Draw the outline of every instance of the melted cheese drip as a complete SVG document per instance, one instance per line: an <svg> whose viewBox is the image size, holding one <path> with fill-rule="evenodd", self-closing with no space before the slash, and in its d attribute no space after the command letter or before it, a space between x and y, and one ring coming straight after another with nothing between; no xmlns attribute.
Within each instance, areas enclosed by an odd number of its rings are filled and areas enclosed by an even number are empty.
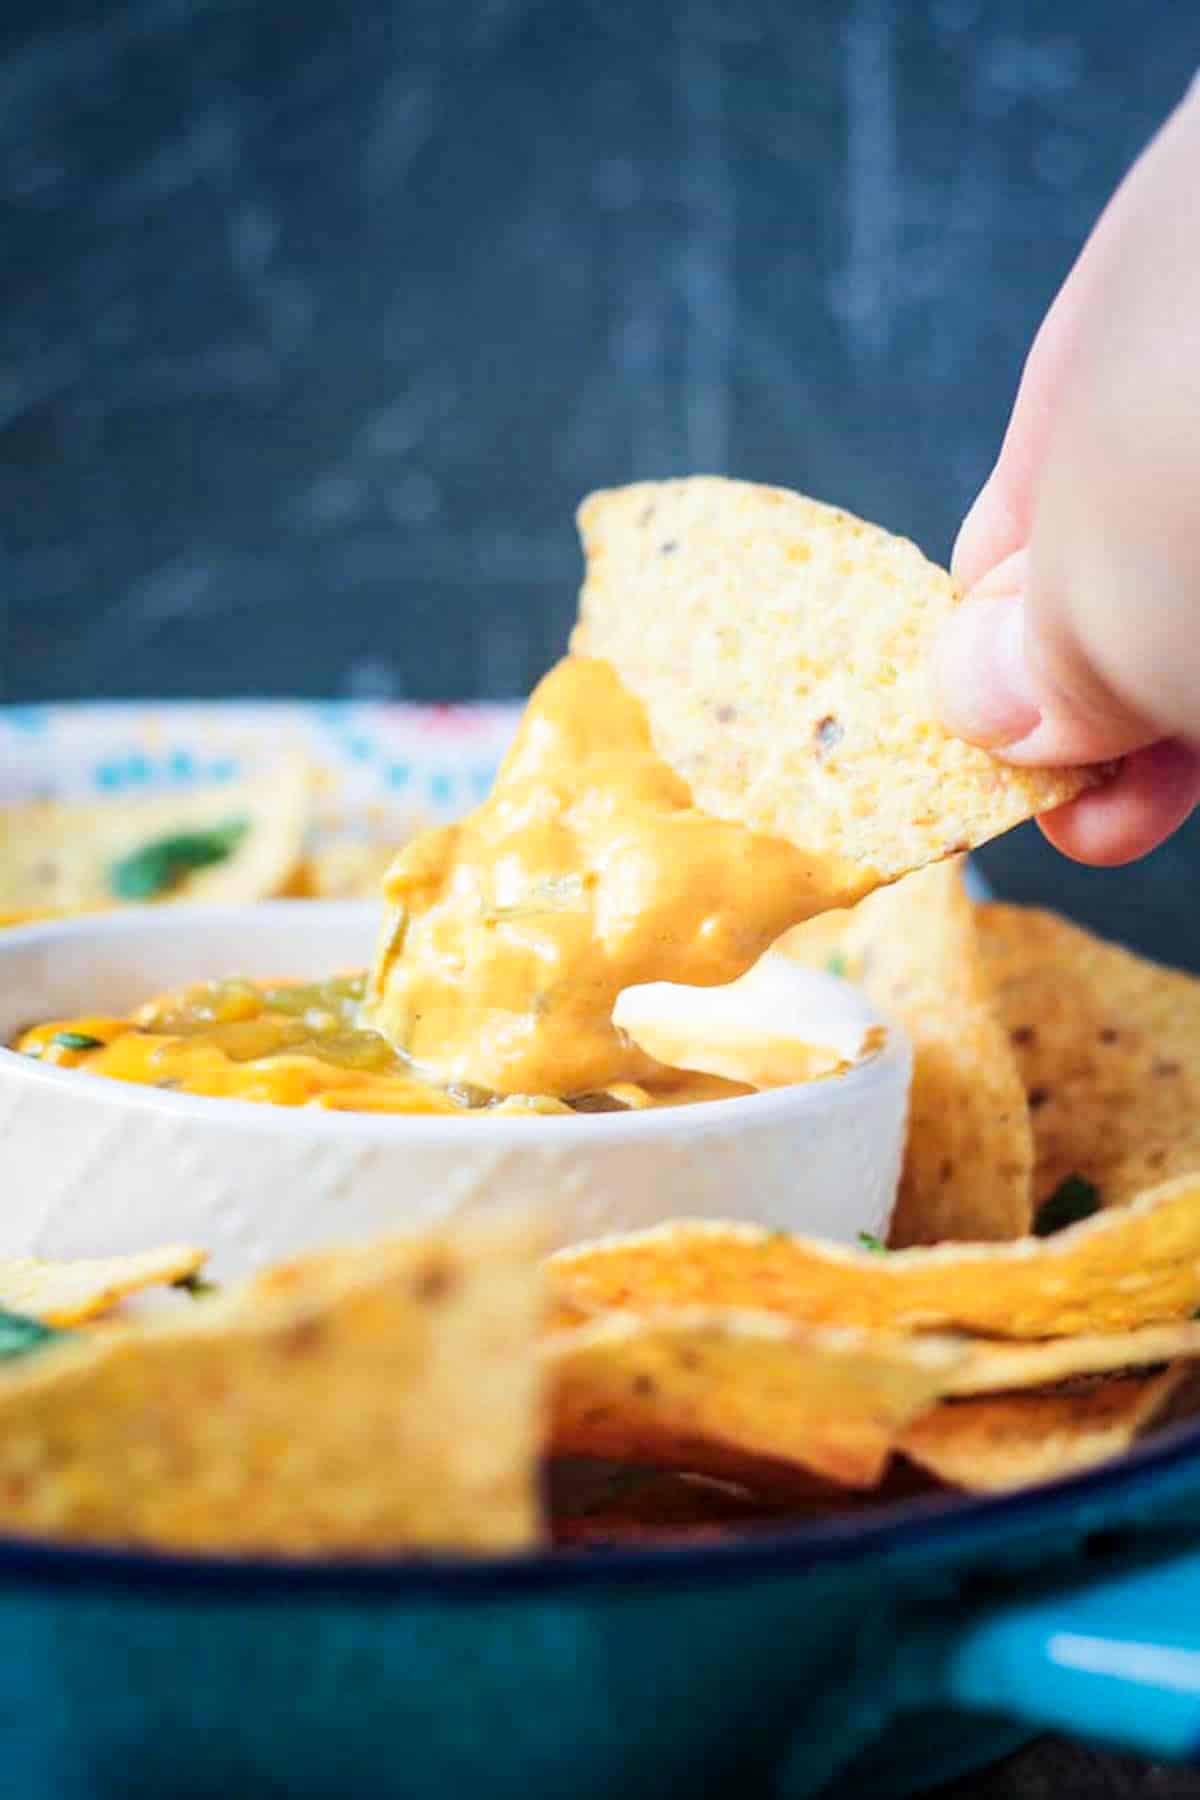
<svg viewBox="0 0 1200 1800"><path fill-rule="evenodd" d="M415 1065L440 1082L474 1082L501 1094L567 1095L655 1077L656 1066L612 1025L612 1007L622 989L654 980L705 986L727 983L745 972L784 931L828 904L829 861L696 809L686 782L654 751L644 709L605 661L569 656L535 690L489 800L462 822L425 833L401 851L385 878L388 917L366 995L364 1017Z"/></svg>

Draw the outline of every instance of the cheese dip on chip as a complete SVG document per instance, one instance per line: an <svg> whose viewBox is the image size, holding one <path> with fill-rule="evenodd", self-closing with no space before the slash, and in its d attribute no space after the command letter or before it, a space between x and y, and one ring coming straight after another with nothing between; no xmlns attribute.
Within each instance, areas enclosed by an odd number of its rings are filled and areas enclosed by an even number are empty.
<svg viewBox="0 0 1200 1800"><path fill-rule="evenodd" d="M122 1079L280 1104L405 1112L465 1112L494 1103L537 1112L660 1105L746 1093L745 1083L664 1067L613 1021L620 994L652 982L714 988L742 977L787 929L980 842L1079 791L1092 773L1011 769L944 733L931 714L921 674L932 633L958 597L949 577L907 543L836 510L782 491L699 477L594 496L580 513L588 569L573 650L535 691L489 798L464 821L420 833L396 856L383 881L388 915L370 976L314 990L225 981L156 1002L132 1020L62 1020L25 1034L24 1051Z"/></svg>

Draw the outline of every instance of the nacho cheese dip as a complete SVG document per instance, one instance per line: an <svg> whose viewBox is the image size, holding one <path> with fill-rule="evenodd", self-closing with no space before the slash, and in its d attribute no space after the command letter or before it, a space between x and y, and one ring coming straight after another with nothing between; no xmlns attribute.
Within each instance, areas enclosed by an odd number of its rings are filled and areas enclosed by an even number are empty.
<svg viewBox="0 0 1200 1800"><path fill-rule="evenodd" d="M697 1073L659 1069L644 1083L627 1082L563 1099L547 1095L503 1097L472 1084L437 1084L421 1074L377 1032L359 1025L359 1008L367 977L359 973L312 984L265 984L235 978L205 983L153 1000L129 1018L90 1016L46 1022L21 1035L16 1048L43 1061L130 1082L208 1096L338 1111L439 1114L554 1113L615 1111L691 1103L751 1092L748 1086Z"/></svg>
<svg viewBox="0 0 1200 1800"><path fill-rule="evenodd" d="M646 1054L612 1023L612 1007L622 990L653 980L715 987L744 974L787 927L810 914L829 871L790 844L711 817L693 806L688 786L653 750L643 708L604 661L572 657L559 664L536 689L489 799L467 820L421 834L397 856L385 880L388 913L374 970L314 985L218 980L154 1000L129 1019L77 1018L44 1023L25 1033L16 1047L43 1060L122 1080L212 1096L350 1111L429 1113L597 1111L692 1103L754 1091L738 1081L666 1067Z"/></svg>

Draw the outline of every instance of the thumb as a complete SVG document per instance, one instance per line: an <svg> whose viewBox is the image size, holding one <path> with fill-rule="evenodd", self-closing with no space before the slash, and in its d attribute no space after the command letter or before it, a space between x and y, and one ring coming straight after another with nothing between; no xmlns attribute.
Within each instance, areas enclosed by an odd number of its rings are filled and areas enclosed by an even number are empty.
<svg viewBox="0 0 1200 1800"><path fill-rule="evenodd" d="M1005 760L1028 765L1078 764L1110 760L1155 741L1162 733L1131 709L1104 680L1071 632L1059 621L1045 622L1043 612L1027 604L1028 553L1023 549L1011 554L978 584L950 616L935 647L933 665L935 704L943 722L952 733L994 751Z"/></svg>

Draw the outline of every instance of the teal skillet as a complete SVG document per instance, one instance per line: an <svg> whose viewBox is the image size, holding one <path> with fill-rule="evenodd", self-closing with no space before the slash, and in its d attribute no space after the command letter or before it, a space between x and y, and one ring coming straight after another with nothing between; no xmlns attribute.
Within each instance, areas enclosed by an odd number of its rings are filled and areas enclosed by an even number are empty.
<svg viewBox="0 0 1200 1800"><path fill-rule="evenodd" d="M1200 1748L1200 1427L1190 1424L1093 1473L999 1499L923 1501L728 1543L628 1550L574 1550L490 1560L285 1563L68 1550L12 1540L0 1542L0 1764L4 1800L317 1800L396 1796L408 1800L606 1800L619 1796L781 1795L900 1796L991 1759L1045 1728L1183 1760Z"/></svg>

